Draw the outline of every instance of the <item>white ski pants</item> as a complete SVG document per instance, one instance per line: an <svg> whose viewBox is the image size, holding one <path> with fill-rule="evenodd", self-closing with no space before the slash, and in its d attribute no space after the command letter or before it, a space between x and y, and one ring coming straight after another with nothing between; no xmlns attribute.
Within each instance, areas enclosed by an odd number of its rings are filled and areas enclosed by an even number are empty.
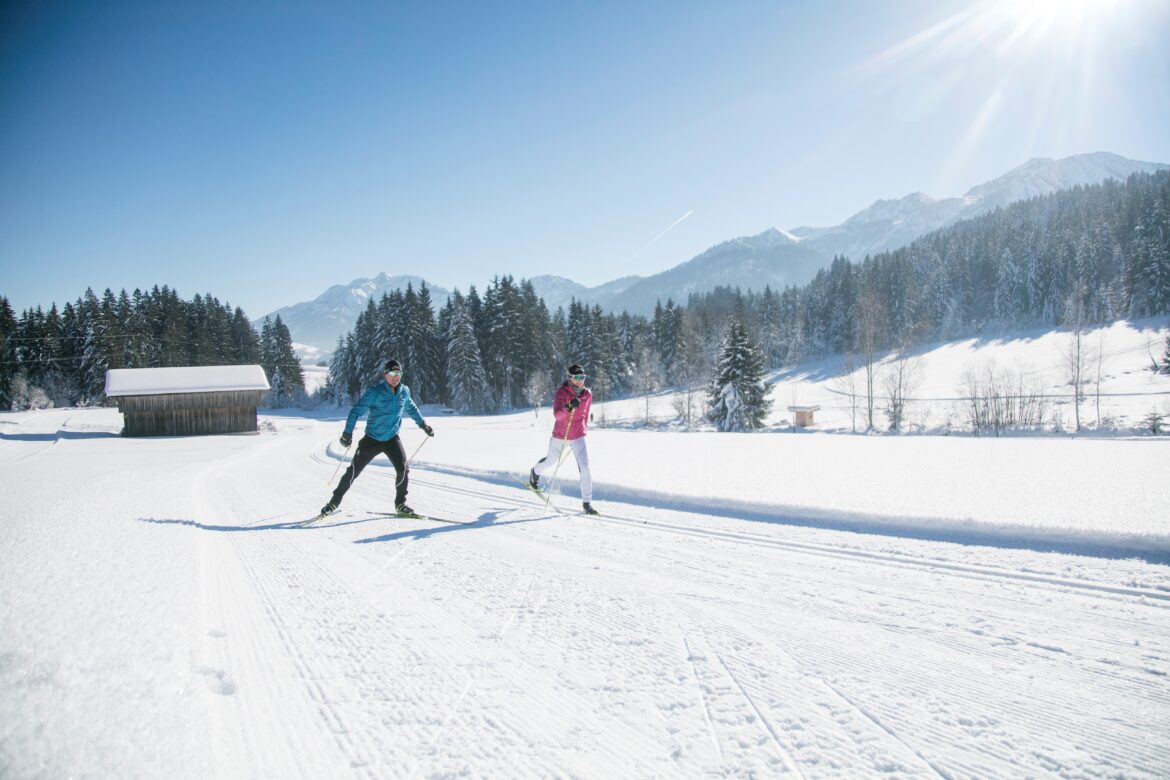
<svg viewBox="0 0 1170 780"><path fill-rule="evenodd" d="M557 437L551 437L547 455L536 464L533 469L538 476L550 470L556 468L563 449L571 449L576 460L580 474L580 485L582 502L591 502L592 484L587 446L584 436L576 439L565 440Z"/></svg>

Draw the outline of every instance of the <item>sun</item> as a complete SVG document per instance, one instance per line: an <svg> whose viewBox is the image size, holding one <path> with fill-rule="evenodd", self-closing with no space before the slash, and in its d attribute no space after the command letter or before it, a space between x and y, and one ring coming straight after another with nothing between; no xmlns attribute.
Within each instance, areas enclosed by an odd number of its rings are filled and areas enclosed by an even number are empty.
<svg viewBox="0 0 1170 780"><path fill-rule="evenodd" d="M1127 12L1127 6L1135 5L1117 0L999 0L984 6L985 22L991 27L1009 35L1010 41L1033 45L1049 37L1080 38L1084 33L1094 31L1103 23L1107 25L1111 17Z"/></svg>
<svg viewBox="0 0 1170 780"><path fill-rule="evenodd" d="M916 32L861 63L858 70L862 75L871 76L891 68L924 67L954 57L966 57L980 51L1003 58L1018 55L1033 56L1036 50L1070 50L1087 45L1094 47L1103 36L1124 34L1140 20L1142 8L1155 0L978 0L953 15Z"/></svg>

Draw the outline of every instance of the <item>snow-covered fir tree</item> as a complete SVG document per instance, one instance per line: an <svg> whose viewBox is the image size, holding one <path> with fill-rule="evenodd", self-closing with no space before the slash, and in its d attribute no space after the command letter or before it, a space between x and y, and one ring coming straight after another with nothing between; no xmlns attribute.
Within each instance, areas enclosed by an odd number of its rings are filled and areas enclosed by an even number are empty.
<svg viewBox="0 0 1170 780"><path fill-rule="evenodd" d="M278 314L273 322L265 318L261 332L261 364L264 369L271 387L267 397L269 405L279 408L295 402L304 392L303 372L292 346L291 333Z"/></svg>
<svg viewBox="0 0 1170 780"><path fill-rule="evenodd" d="M673 300L668 298L665 307L657 302L652 321L652 342L649 346L656 352L660 359L662 372L667 375L672 374L675 370L681 348L682 335L681 318L683 308L676 306Z"/></svg>
<svg viewBox="0 0 1170 780"><path fill-rule="evenodd" d="M446 382L449 404L459 412L479 414L489 411L494 405L485 383L484 370L470 312L457 290L447 307L449 322L446 338Z"/></svg>
<svg viewBox="0 0 1170 780"><path fill-rule="evenodd" d="M761 428L773 402L766 397L771 386L764 381L765 370L762 350L748 332L741 314L737 313L730 317L716 366L716 370L708 391L710 410L707 415L719 431L750 431Z"/></svg>
<svg viewBox="0 0 1170 780"><path fill-rule="evenodd" d="M14 311L7 297L0 295L0 409L11 408L12 394L12 384L17 371L17 363L15 351L17 322Z"/></svg>
<svg viewBox="0 0 1170 780"><path fill-rule="evenodd" d="M759 302L759 336L761 348L763 352L766 366L775 367L782 364L782 328L781 319L782 311L780 297L772 290L770 286L766 286Z"/></svg>
<svg viewBox="0 0 1170 780"><path fill-rule="evenodd" d="M395 324L399 346L396 350L388 350L385 354L396 357L403 363L408 374L411 391L419 403L437 402L442 386L442 367L438 364L434 315L429 290L425 285L416 293L410 283L397 301Z"/></svg>

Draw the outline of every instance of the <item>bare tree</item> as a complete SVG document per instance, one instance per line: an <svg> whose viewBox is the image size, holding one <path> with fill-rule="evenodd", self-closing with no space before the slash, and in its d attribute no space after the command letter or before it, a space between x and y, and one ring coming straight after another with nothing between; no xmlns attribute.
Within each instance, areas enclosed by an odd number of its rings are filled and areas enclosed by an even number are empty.
<svg viewBox="0 0 1170 780"><path fill-rule="evenodd" d="M1105 360L1105 329L1101 329L1098 334L1092 358L1092 361L1095 367L1095 406L1097 422L1097 428L1100 429L1102 424L1101 415L1101 385L1103 378L1103 368Z"/></svg>
<svg viewBox="0 0 1170 780"><path fill-rule="evenodd" d="M841 373L831 381L832 388L846 398L848 403L848 408L850 412L852 433L856 433L859 402L857 390L856 367L856 356L850 352L846 352L841 358Z"/></svg>
<svg viewBox="0 0 1170 780"><path fill-rule="evenodd" d="M644 423L648 426L651 420L650 403L652 395L662 387L660 366L661 362L656 351L648 345L643 344L639 350L633 378L633 386L635 390L644 396L645 405L644 410Z"/></svg>
<svg viewBox="0 0 1170 780"><path fill-rule="evenodd" d="M549 397L553 387L549 373L545 371L533 371L527 378L523 390L526 402L533 405L535 414L533 426L538 419L542 401L547 397Z"/></svg>
<svg viewBox="0 0 1170 780"><path fill-rule="evenodd" d="M880 296L869 285L863 285L857 300L856 333L856 345L865 369L866 431L874 430L874 417L876 370L879 349L885 335L886 319L884 306Z"/></svg>
<svg viewBox="0 0 1170 780"><path fill-rule="evenodd" d="M682 347L676 360L675 373L672 379L680 384L681 392L674 400L674 407L684 422L688 430L692 429L695 420L703 418L706 412L705 403L706 396L705 387L710 376L712 362L707 354L703 331L697 317L685 311L682 322Z"/></svg>
<svg viewBox="0 0 1170 780"><path fill-rule="evenodd" d="M1081 431L1080 405L1084 397L1084 385L1090 360L1088 353L1085 335L1086 314L1084 304L1084 288L1081 284L1070 295L1066 302L1065 311L1065 323L1070 328L1065 353L1067 376L1073 391L1075 430Z"/></svg>
<svg viewBox="0 0 1170 780"><path fill-rule="evenodd" d="M1043 391L1045 381L1042 376L1029 377L1029 372L1019 367L1014 373L999 369L992 359L979 366L967 366L962 377L969 424L976 435L989 432L999 436L1002 431L1009 429L1036 429L1043 426L1048 407L1048 400Z"/></svg>
<svg viewBox="0 0 1170 780"><path fill-rule="evenodd" d="M907 352L901 351L892 363L887 367L883 376L883 387L887 404L886 411L890 431L901 431L906 421L907 406L920 381L920 361L909 356Z"/></svg>

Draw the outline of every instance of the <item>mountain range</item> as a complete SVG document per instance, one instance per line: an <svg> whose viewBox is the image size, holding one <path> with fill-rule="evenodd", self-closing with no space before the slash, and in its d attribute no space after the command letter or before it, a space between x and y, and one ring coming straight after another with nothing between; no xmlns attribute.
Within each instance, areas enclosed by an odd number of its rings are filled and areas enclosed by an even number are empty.
<svg viewBox="0 0 1170 780"><path fill-rule="evenodd" d="M383 295L399 289L404 291L409 284L416 290L426 283L436 307L441 306L447 299L450 291L427 283L422 277L407 275L390 276L381 272L376 277L355 279L346 285L334 285L312 301L286 306L267 315L272 318L279 316L288 327L298 356L303 360L311 362L324 357L334 349L338 339L352 330L358 316L372 299L376 304Z"/></svg>
<svg viewBox="0 0 1170 780"><path fill-rule="evenodd" d="M535 290L552 312L576 299L611 311L650 314L658 301L674 300L684 304L690 294L709 291L720 285L761 290L768 284L774 289L807 283L838 254L859 261L868 255L899 248L932 231L1018 201L1077 186L1167 169L1170 165L1132 160L1100 151L1061 159L1035 158L991 181L972 187L964 196L936 199L919 191L898 199L879 200L838 225L827 227L804 226L786 230L771 228L759 234L727 240L666 271L646 277L627 276L591 288L563 277L545 275L531 278ZM348 332L368 300L411 283L417 288L425 280L416 276L388 276L384 273L333 287L314 300L276 310L290 330L303 358L309 359L333 349L338 337ZM443 305L449 291L428 284L435 306Z"/></svg>

